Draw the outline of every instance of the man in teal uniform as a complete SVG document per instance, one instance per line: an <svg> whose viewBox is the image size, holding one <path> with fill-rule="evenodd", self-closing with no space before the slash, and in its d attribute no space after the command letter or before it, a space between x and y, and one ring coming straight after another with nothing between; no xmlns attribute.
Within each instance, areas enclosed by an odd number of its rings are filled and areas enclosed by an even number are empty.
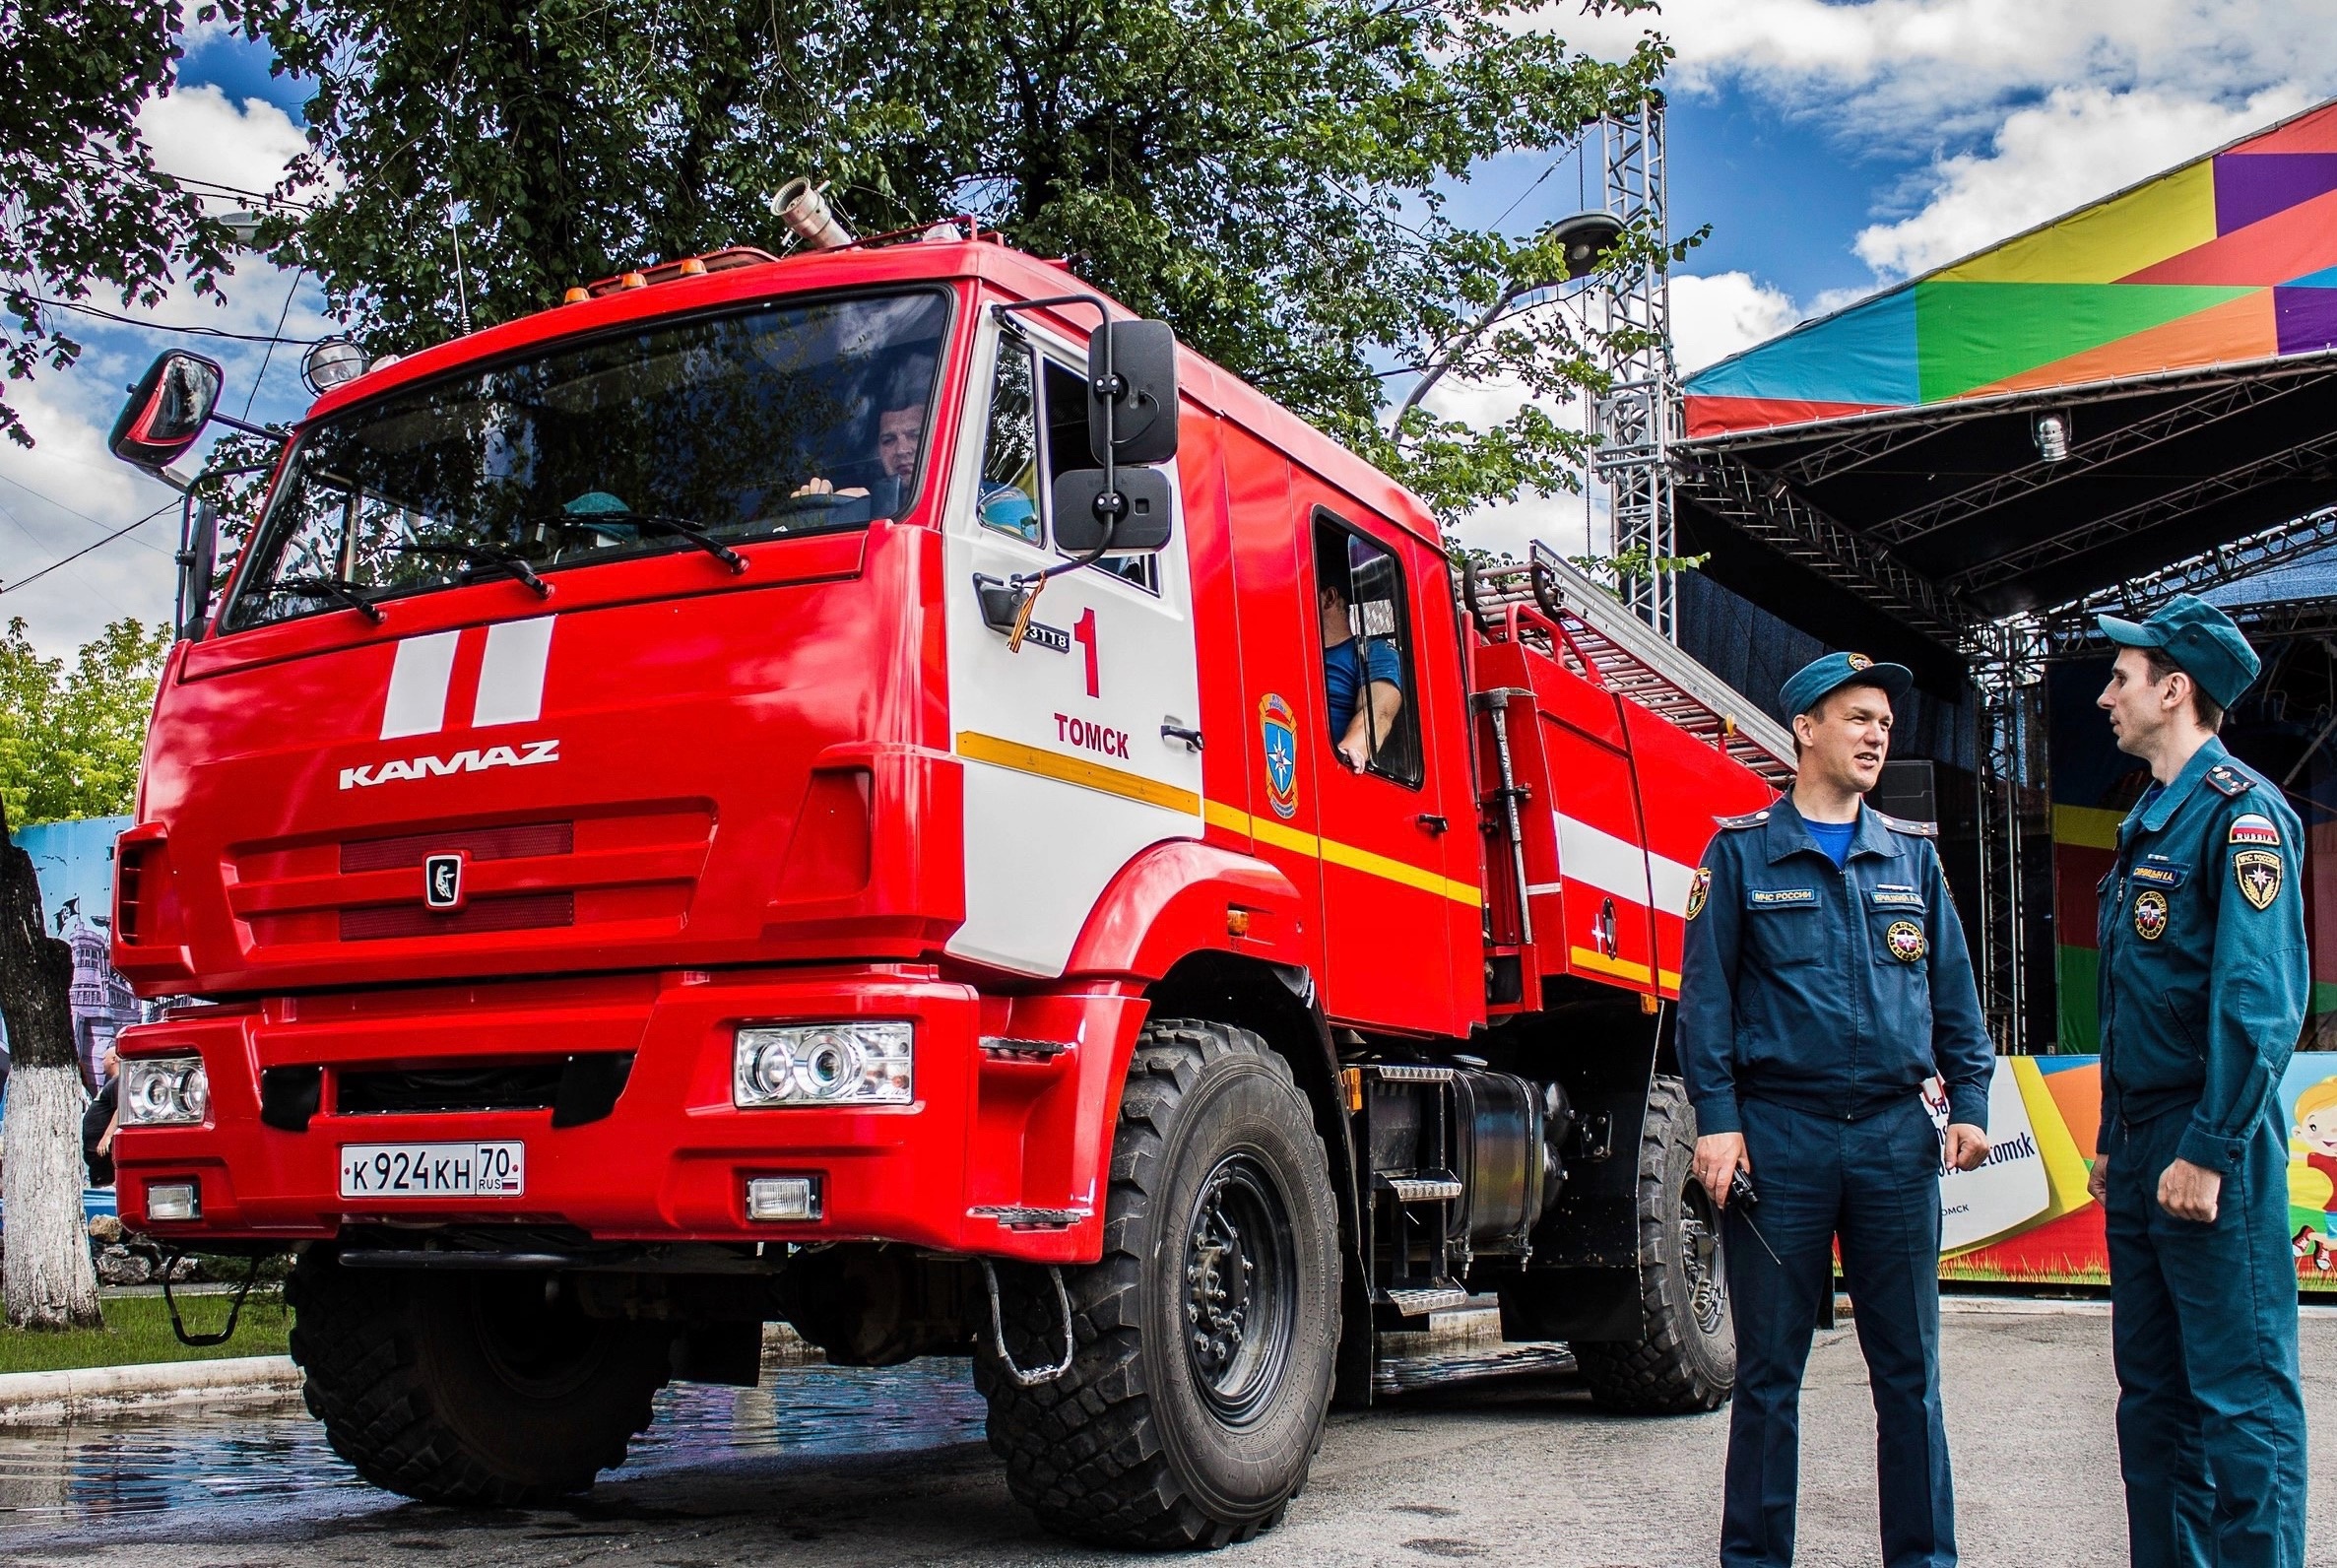
<svg viewBox="0 0 2337 1568"><path fill-rule="evenodd" d="M2310 983L2300 882L2305 835L2279 787L2231 755L2217 737L2223 713L2253 682L2260 662L2231 620L2204 601L2182 594L2141 623L2100 616L2101 630L2121 648L2101 698L2120 750L2148 763L2153 781L2119 826L2117 860L2099 889L2100 1004L2104 1107L2092 1190L2105 1207L2110 1266L2118 1430L2132 1562L2139 1568L2299 1568L2305 1560L2305 1419L2300 1383L2296 1284L2287 1226L2287 1146L2276 1089L2299 1035Z"/></svg>
<svg viewBox="0 0 2337 1568"><path fill-rule="evenodd" d="M1831 1298L1837 1237L1876 1411L1881 1546L1885 1568L1946 1568L1957 1561L1950 1468L1937 1370L1941 1165L1975 1169L1990 1152L1985 1128L1993 1058L1961 927L1932 841L1934 826L1886 817L1865 804L1887 756L1893 705L1913 681L1906 668L1839 652L1805 666L1780 693L1797 742L1797 774L1790 793L1767 810L1721 820L1691 885L1676 1040L1681 1073L1697 1118L1696 1175L1726 1213L1724 1260L1739 1362L1726 1464L1720 1560L1725 1568L1784 1568L1794 1559L1799 1391L1822 1304ZM1950 1107L1944 1141L1921 1095L1930 1077L1942 1079ZM1756 1205L1729 1202L1739 1171L1750 1181Z"/></svg>

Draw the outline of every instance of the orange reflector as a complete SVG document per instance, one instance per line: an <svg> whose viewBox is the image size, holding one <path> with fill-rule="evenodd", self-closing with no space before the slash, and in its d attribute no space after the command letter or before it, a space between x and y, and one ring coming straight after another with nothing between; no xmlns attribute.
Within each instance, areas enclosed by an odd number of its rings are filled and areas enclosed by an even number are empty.
<svg viewBox="0 0 2337 1568"><path fill-rule="evenodd" d="M640 272L626 272L619 278L619 288L625 290L637 290L647 286L647 280Z"/></svg>
<svg viewBox="0 0 2337 1568"><path fill-rule="evenodd" d="M703 276L708 272L705 264L700 258L692 257L682 261L679 266L679 275L684 277Z"/></svg>
<svg viewBox="0 0 2337 1568"><path fill-rule="evenodd" d="M562 302L571 304L588 300L591 296L589 290L580 286L568 288L564 293Z"/></svg>
<svg viewBox="0 0 2337 1568"><path fill-rule="evenodd" d="M1349 1112L1360 1112L1364 1106L1363 1074L1359 1068L1346 1068L1341 1070L1340 1077L1346 1107Z"/></svg>
<svg viewBox="0 0 2337 1568"><path fill-rule="evenodd" d="M1250 934L1251 924L1251 912L1245 909L1229 908L1226 917L1226 925L1229 935L1236 937L1246 937Z"/></svg>

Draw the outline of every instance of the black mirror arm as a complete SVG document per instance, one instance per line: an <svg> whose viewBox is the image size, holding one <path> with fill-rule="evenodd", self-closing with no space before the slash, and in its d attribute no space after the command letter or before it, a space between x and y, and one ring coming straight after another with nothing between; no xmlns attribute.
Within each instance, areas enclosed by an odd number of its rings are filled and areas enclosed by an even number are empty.
<svg viewBox="0 0 2337 1568"><path fill-rule="evenodd" d="M1105 525L1098 546L1088 553L1031 574L1014 573L1008 584L1016 589L1094 564L1110 552L1120 519L1127 509L1127 501L1118 491L1115 460L1117 396L1106 396L1105 413L1107 438L1104 462L1105 484L1096 503ZM1110 309L1098 294L1076 294L993 304L993 311L1003 323L1015 312L1066 305L1084 305L1096 310L1104 353L1104 380L1108 386L1119 383L1112 363L1113 344Z"/></svg>

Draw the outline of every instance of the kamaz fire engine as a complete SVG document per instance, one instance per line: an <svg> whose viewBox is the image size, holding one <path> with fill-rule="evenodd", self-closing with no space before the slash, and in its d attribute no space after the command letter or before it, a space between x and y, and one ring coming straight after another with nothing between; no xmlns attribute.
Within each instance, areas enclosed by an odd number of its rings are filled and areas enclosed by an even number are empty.
<svg viewBox="0 0 2337 1568"><path fill-rule="evenodd" d="M783 1321L842 1366L968 1355L1013 1493L1055 1529L1132 1546L1220 1545L1274 1524L1303 1484L1331 1402L1369 1403L1379 1339L1489 1294L1508 1339L1565 1341L1606 1407L1676 1412L1722 1403L1734 1373L1714 1212L1689 1175L1694 1132L1666 1045L1694 865L1718 816L1760 808L1789 775L1785 736L1548 551L1492 571L1456 567L1422 502L1276 404L1046 263L961 226L904 238L699 256L570 292L569 302L345 376L290 431L232 569L214 569L214 518L189 491L180 635L160 686L134 827L120 838L112 962L168 1013L124 1034L118 1195L125 1221L174 1246L297 1252L292 1348L333 1447L374 1484L431 1502L516 1505L577 1491L621 1460L668 1379L754 1384L765 1324ZM132 389L114 450L160 473L214 420L219 367L172 353Z"/></svg>

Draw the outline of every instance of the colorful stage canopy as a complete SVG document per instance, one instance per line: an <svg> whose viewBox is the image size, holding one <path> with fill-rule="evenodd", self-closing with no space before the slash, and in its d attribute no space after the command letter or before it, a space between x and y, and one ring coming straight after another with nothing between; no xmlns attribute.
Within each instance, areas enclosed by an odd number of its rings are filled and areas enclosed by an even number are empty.
<svg viewBox="0 0 2337 1568"><path fill-rule="evenodd" d="M2337 102L2333 102L1706 368L1685 383L1690 437L1760 429L2015 392L2097 385L2157 373L2261 361L2337 350Z"/></svg>

